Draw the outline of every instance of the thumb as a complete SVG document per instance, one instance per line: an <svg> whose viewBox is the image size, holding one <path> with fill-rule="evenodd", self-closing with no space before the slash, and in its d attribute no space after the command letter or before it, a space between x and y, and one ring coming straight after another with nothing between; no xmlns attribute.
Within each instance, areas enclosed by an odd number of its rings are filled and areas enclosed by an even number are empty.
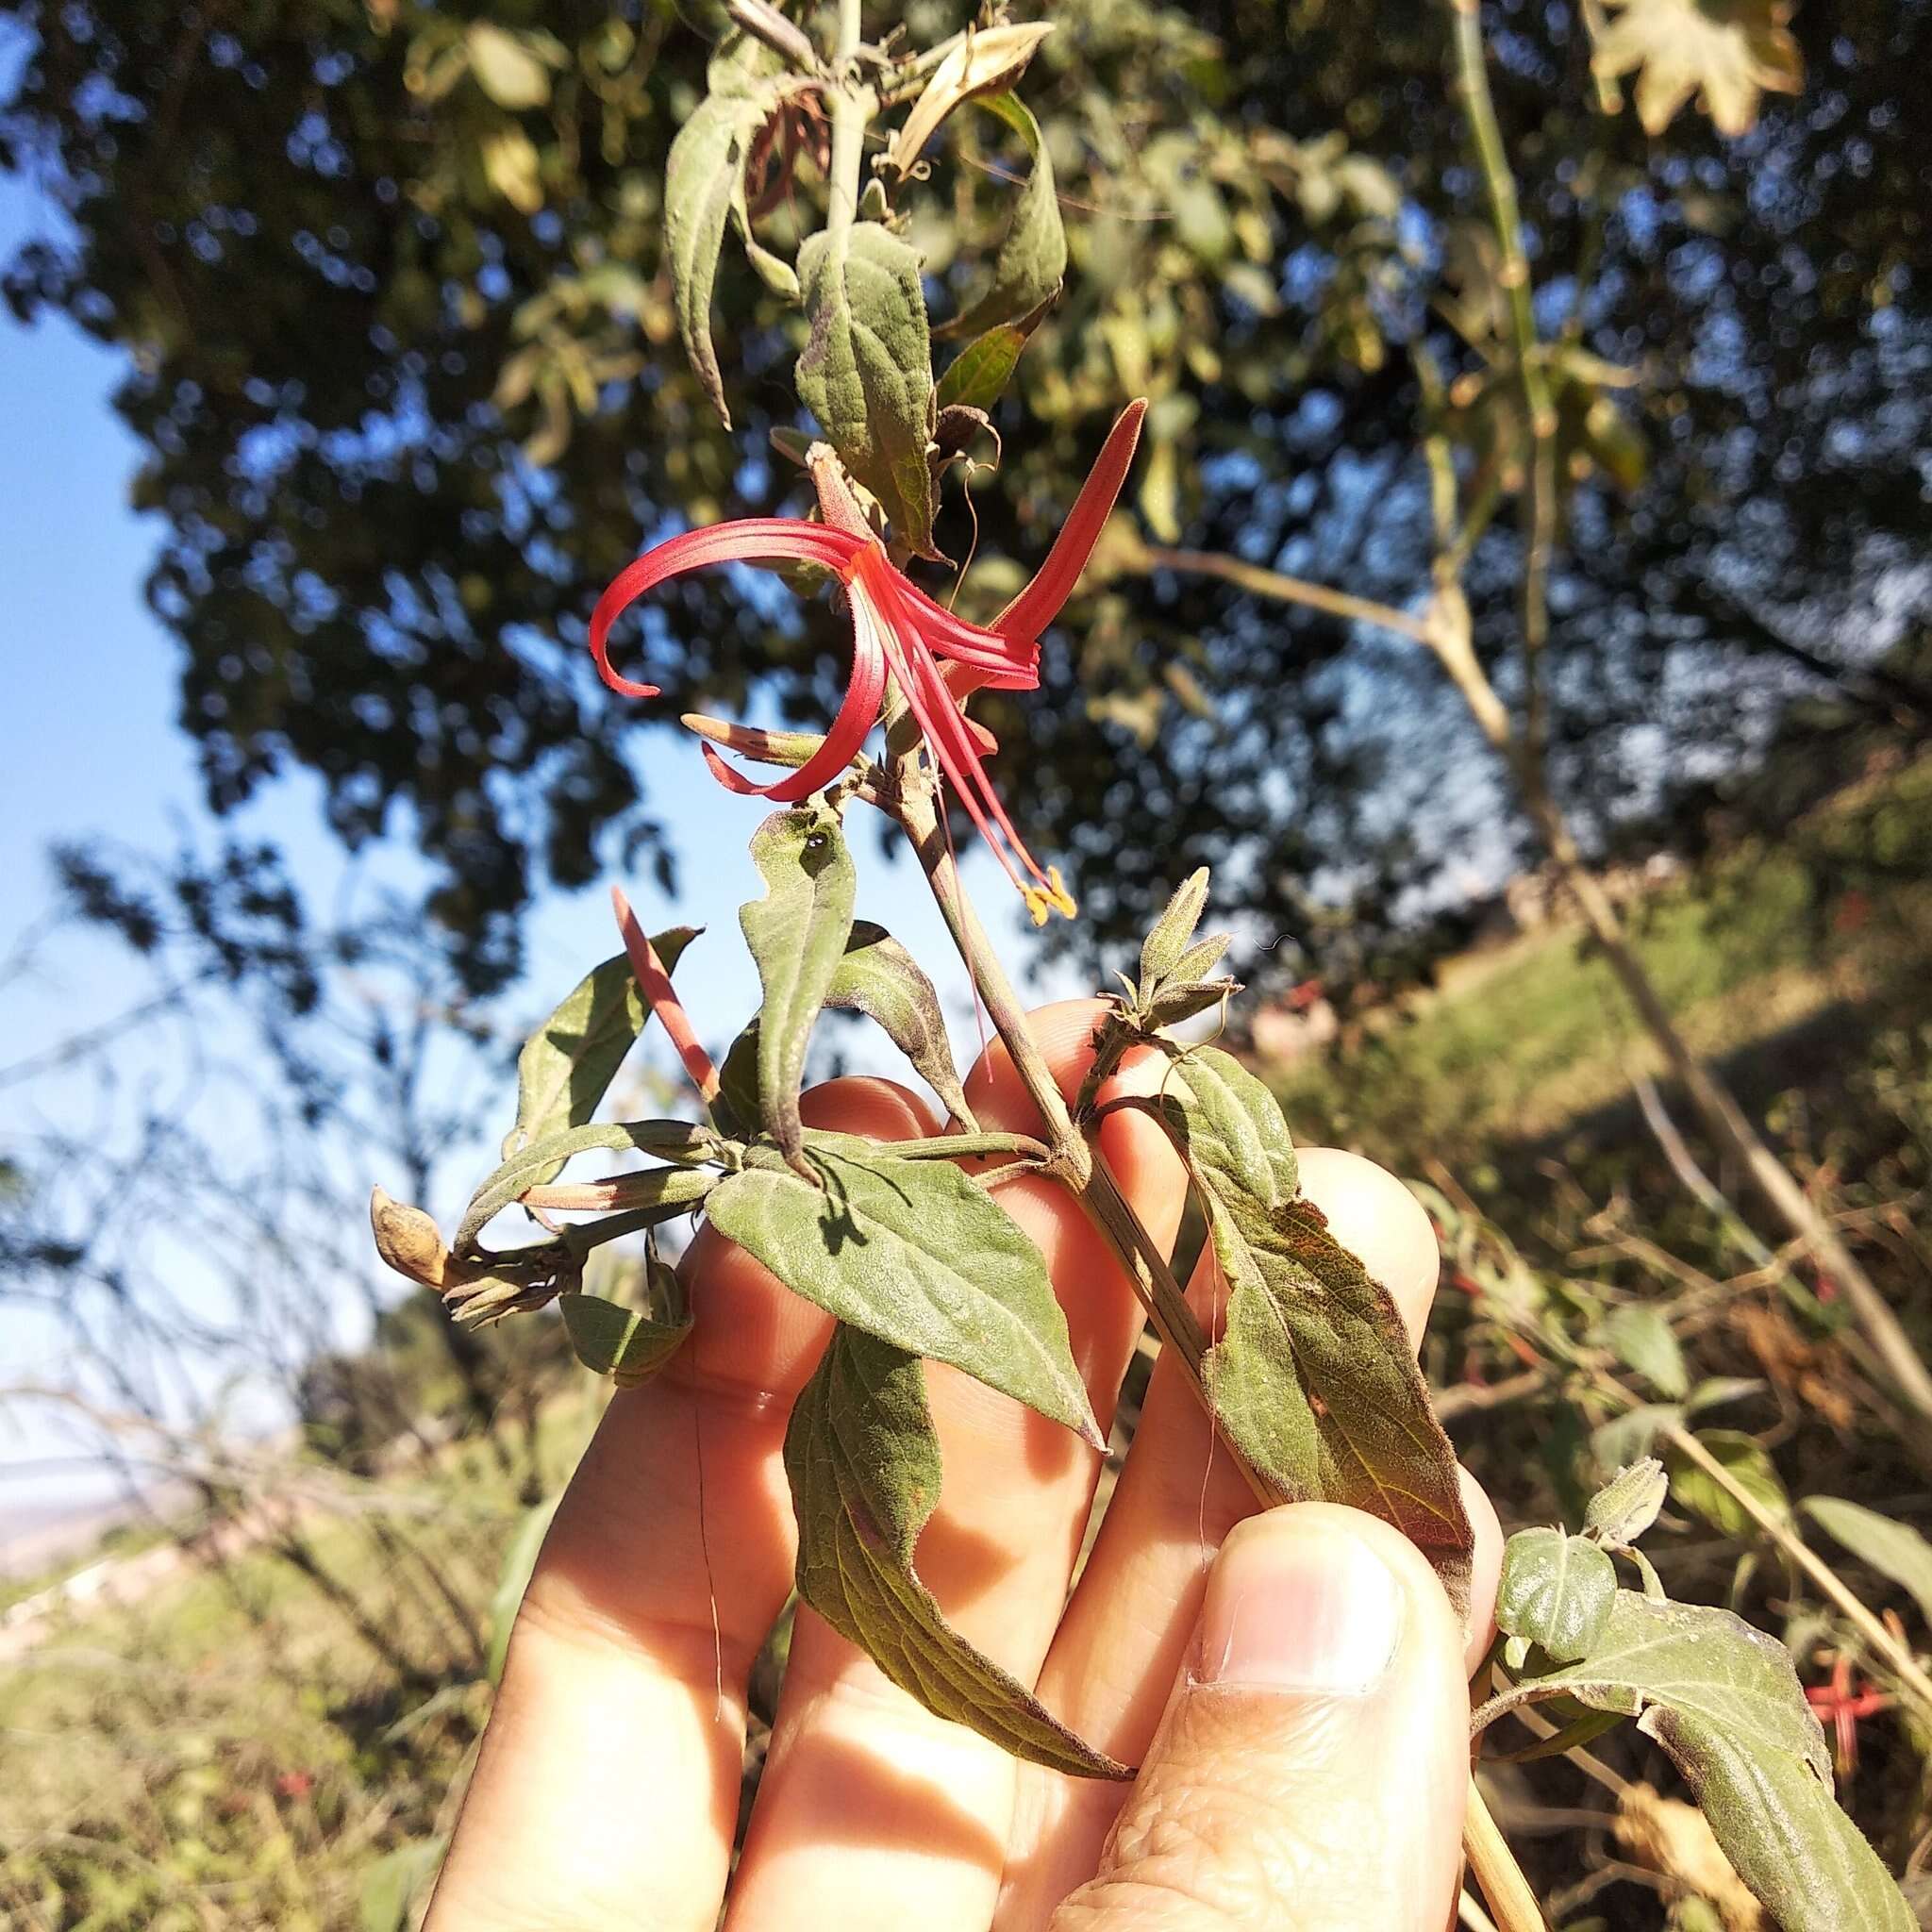
<svg viewBox="0 0 1932 1932"><path fill-rule="evenodd" d="M1340 1506L1309 1502L1279 1507L1241 1523L1225 1540L1209 1577L1195 1640L1141 1772L1105 1845L1098 1875L1062 1903L1051 1932L1442 1932L1455 1909L1468 1761L1463 1635L1446 1596L1420 1551L1389 1524Z"/></svg>

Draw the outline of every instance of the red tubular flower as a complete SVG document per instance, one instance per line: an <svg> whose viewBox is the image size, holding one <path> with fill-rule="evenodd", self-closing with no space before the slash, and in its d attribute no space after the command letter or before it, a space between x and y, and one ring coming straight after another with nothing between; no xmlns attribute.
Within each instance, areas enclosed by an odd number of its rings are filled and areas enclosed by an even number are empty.
<svg viewBox="0 0 1932 1932"><path fill-rule="evenodd" d="M626 696L654 697L660 688L625 678L612 669L608 652L610 625L629 604L670 577L720 562L808 561L836 572L845 588L853 618L853 662L845 695L824 741L804 767L761 786L728 765L708 743L702 749L713 774L732 791L791 804L831 782L848 766L876 721L890 671L944 776L1041 924L1052 910L1074 911L1057 867L1042 870L1023 842L984 772L988 735L964 716L963 702L977 688L1029 690L1038 686L1039 639L1069 597L1110 513L1131 460L1146 405L1137 400L1119 418L1037 575L989 626L974 625L940 607L897 568L870 529L778 518L739 520L677 536L633 561L604 592L591 620L590 645L604 681Z"/></svg>

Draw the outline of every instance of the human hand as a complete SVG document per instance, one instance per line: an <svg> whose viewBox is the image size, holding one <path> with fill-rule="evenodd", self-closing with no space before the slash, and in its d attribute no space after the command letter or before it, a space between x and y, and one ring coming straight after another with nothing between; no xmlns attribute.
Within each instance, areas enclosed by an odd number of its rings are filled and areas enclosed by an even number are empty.
<svg viewBox="0 0 1932 1932"><path fill-rule="evenodd" d="M919 1570L955 1624L1087 1740L1141 1769L1133 1786L1072 1779L1017 1762L973 1732L932 1716L808 1610L800 1608L762 1783L733 1874L749 1672L790 1589L796 1540L780 1452L791 1400L818 1359L829 1320L708 1228L685 1257L695 1332L658 1381L615 1397L560 1505L519 1616L493 1716L427 1921L428 1932L711 1932L728 1886L727 1932L919 1926L921 1932L1167 1932L1292 1925L1300 1932L1440 1932L1453 1915L1467 1772L1466 1673L1487 1646L1501 1537L1486 1498L1464 1479L1476 1537L1474 1628L1464 1634L1425 1559L1388 1524L1334 1505L1256 1508L1173 1361L1157 1366L1134 1444L1093 1548L1070 1592L1100 1461L1077 1438L963 1375L928 1364L929 1398L944 1449L945 1491L918 1548ZM1107 1424L1142 1319L1117 1264L1073 1198L1055 1184L1026 1179L999 1196L1044 1252L1097 1416ZM1426 1216L1394 1178L1351 1154L1304 1152L1303 1185L1420 1331L1434 1292L1438 1257ZM1120 1110L1100 1126L1101 1149L1150 1232L1171 1244L1185 1203L1184 1176L1163 1132L1142 1114ZM884 1080L837 1080L805 1096L808 1123L887 1139L941 1131L920 1100ZM1065 1092L1078 1089L1099 1005L1077 1001L1035 1013L1032 1028ZM1038 1123L998 1045L968 1084L981 1124L1026 1131ZM1106 1091L1157 1091L1159 1062L1130 1060ZM1190 1291L1206 1317L1210 1270Z"/></svg>

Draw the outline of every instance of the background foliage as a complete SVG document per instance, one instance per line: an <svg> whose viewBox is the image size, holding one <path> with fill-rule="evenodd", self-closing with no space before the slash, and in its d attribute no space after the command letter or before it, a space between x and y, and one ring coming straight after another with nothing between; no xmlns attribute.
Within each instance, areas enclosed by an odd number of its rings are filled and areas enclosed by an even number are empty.
<svg viewBox="0 0 1932 1932"><path fill-rule="evenodd" d="M56 308L136 355L118 405L148 452L137 496L166 518L149 594L182 643L182 710L218 808L298 764L320 773L341 837L414 836L442 874L434 903L474 986L495 984L515 963L517 909L542 878L581 885L605 858L675 860L628 737L691 701L728 711L758 682L792 715L824 715L836 643L710 584L682 586L647 623L648 662L668 694L641 718L593 691L581 651L587 599L651 533L799 496L769 433L796 425L788 379L803 321L728 247L716 283L716 353L736 376L728 433L680 357L659 211L668 141L699 98L706 44L660 4L492 10L294 0L222 11L84 4L27 12L39 35L0 138L72 210L78 239L25 246L6 274L17 313ZM1730 776L1800 690L1852 716L1925 717L1921 626L1928 357L1923 159L1927 8L1876 1L1806 7L1792 23L1811 84L1731 142L1687 111L1652 139L1634 113L1598 112L1581 20L1568 7L1506 7L1491 21L1498 87L1560 366L1570 491L1549 661L1562 787L1601 838L1696 839L1674 795ZM1064 479L1128 394L1154 398L1138 510L1156 541L1232 553L1401 605L1426 588L1427 497L1416 446L1419 345L1444 362L1450 428L1478 450L1506 445L1507 386L1485 381L1498 300L1439 19L1424 8L1346 0L1177 8L1079 2L1058 9L1029 85L1069 223L1069 291L1024 360L1001 486L978 506L978 604L1041 548ZM1047 657L1051 703L992 713L1042 846L1074 858L1090 947L1141 930L1174 875L1206 858L1271 940L1285 918L1324 965L1362 953L1416 909L1499 881L1523 832L1501 795L1460 782L1472 742L1428 666L1392 639L1163 574L1090 602ZM990 117L970 117L965 161L938 163L913 225L941 313L974 294L958 253L1005 221L1016 155ZM1473 558L1476 635L1495 648L1518 563L1507 508ZM906 17L914 44L930 44L966 15L921 2ZM956 491L940 514L940 547L963 557L974 531Z"/></svg>

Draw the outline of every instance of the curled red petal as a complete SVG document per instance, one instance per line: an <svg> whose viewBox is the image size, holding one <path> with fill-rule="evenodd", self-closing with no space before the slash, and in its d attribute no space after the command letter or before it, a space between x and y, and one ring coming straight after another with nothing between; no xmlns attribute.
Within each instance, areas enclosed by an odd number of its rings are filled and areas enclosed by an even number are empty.
<svg viewBox="0 0 1932 1932"><path fill-rule="evenodd" d="M860 540L827 526L787 518L741 519L684 533L657 545L624 569L600 597L590 624L590 646L601 676L615 691L639 698L657 695L660 688L626 678L614 671L608 658L608 635L615 619L632 602L673 576L726 561L762 562L801 559L843 571L860 545Z"/></svg>
<svg viewBox="0 0 1932 1932"><path fill-rule="evenodd" d="M857 597L851 599L854 623L854 648L850 681L839 712L819 751L794 774L765 788L765 794L776 803L795 803L836 778L848 765L876 721L884 694L887 672L884 647L872 611Z"/></svg>
<svg viewBox="0 0 1932 1932"><path fill-rule="evenodd" d="M1111 511L1129 469L1146 408L1145 400L1136 400L1120 415L1037 575L995 620L991 628L1014 638L1033 640L1051 624L1072 591Z"/></svg>
<svg viewBox="0 0 1932 1932"><path fill-rule="evenodd" d="M700 749L711 775L726 789L741 796L767 796L767 788L745 775L731 765L707 741L700 741Z"/></svg>
<svg viewBox="0 0 1932 1932"><path fill-rule="evenodd" d="M870 605L857 596L852 601L854 623L854 653L850 680L837 717L819 749L793 773L762 784L744 775L717 754L709 742L701 741L701 750L713 777L739 795L756 795L787 805L802 799L836 778L849 764L876 720L884 693L887 671L883 643Z"/></svg>

